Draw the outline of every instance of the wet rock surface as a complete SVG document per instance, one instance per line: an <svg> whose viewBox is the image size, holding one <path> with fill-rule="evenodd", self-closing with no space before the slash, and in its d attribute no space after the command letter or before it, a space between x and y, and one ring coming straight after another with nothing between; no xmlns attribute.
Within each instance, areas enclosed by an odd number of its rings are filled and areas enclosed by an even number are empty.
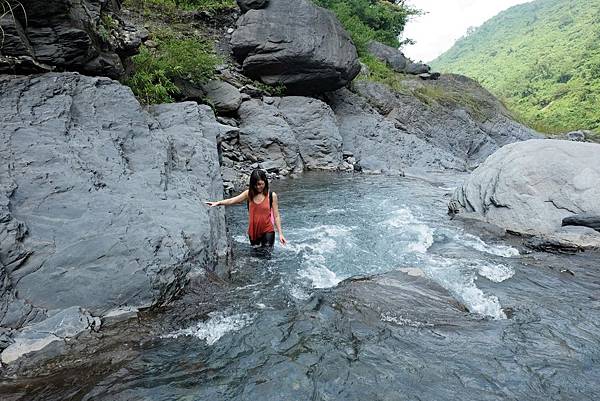
<svg viewBox="0 0 600 401"><path fill-rule="evenodd" d="M350 38L332 12L316 6L307 0L271 0L266 8L258 10L250 10L238 19L236 31L232 34L231 43L234 56L241 63L245 74L271 85L284 84L290 94L301 94L318 93L338 89L348 83L361 71L356 50Z"/></svg>
<svg viewBox="0 0 600 401"><path fill-rule="evenodd" d="M562 220L562 226L581 226L588 227L600 232L600 215L586 214L576 214L572 216L566 217Z"/></svg>
<svg viewBox="0 0 600 401"><path fill-rule="evenodd" d="M190 103L153 106L145 110L140 107L129 89L107 78L89 78L75 73L51 74L18 78L11 76L0 77L0 122L0 156L6 162L0 171L0 276L1 282L0 325L12 335L19 329L46 321L58 312L76 307L93 316L115 315L113 310L125 307L142 308L169 302L186 284L188 274L222 266L228 252L223 213L208 211L201 201L222 197L222 184L216 148L216 136L228 128L217 123L209 107Z"/></svg>
<svg viewBox="0 0 600 401"><path fill-rule="evenodd" d="M596 144L554 140L531 140L505 146L488 158L466 181L454 194L450 206L451 210L459 213L468 212L512 231L533 235L552 243L589 248L600 247L600 234L589 227L562 227L563 219L573 217L575 222L580 214L596 216L600 215L600 159L598 155L600 151L600 145Z"/></svg>

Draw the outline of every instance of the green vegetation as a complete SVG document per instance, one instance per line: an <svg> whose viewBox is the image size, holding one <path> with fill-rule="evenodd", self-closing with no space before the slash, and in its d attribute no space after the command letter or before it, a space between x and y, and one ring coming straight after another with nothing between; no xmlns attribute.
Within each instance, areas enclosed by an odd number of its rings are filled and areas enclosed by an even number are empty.
<svg viewBox="0 0 600 401"><path fill-rule="evenodd" d="M369 54L360 57L360 61L368 67L368 75L366 76L362 74L357 77L357 79L365 79L387 85L395 91L405 93L407 89L402 83L403 75L395 72L384 62Z"/></svg>
<svg viewBox="0 0 600 401"><path fill-rule="evenodd" d="M108 42L113 31L115 29L118 27L118 23L111 15L107 14L102 14L100 19L100 23L98 27L98 34L104 42Z"/></svg>
<svg viewBox="0 0 600 401"><path fill-rule="evenodd" d="M193 83L203 83L212 77L219 58L215 55L211 45L197 39L179 38L170 33L163 32L162 35L155 35L153 39L158 46L154 49L150 49L145 46L140 47L140 53L132 58L135 69L134 74L125 82L142 102L146 104L173 102L178 90L173 81L178 78L185 79Z"/></svg>
<svg viewBox="0 0 600 401"><path fill-rule="evenodd" d="M125 5L141 8L148 6L157 6L168 12L174 12L178 10L195 11L217 11L237 7L235 0L127 0Z"/></svg>
<svg viewBox="0 0 600 401"><path fill-rule="evenodd" d="M149 104L174 102L180 91L174 82L180 79L196 84L201 84L214 77L216 65L222 62L215 52L210 35L193 23L188 11L205 11L216 12L236 7L235 0L125 0L124 6L142 15L150 32L151 46L141 46L138 55L132 57L133 65L133 73L124 83L129 86L142 103ZM103 21L103 25L110 26L110 21Z"/></svg>
<svg viewBox="0 0 600 401"><path fill-rule="evenodd" d="M388 0L312 0L318 5L332 10L349 33L360 55L366 55L366 46L370 40L375 40L394 47L400 47L399 38L409 17L418 14L418 11L405 5L401 2L396 2Z"/></svg>
<svg viewBox="0 0 600 401"><path fill-rule="evenodd" d="M457 42L455 46L432 63L435 69L463 74L475 78L502 99L518 118L538 130L549 133L556 133L579 129L590 129L600 133L600 40L600 0L538 0L531 3L516 6L498 15Z"/></svg>
<svg viewBox="0 0 600 401"><path fill-rule="evenodd" d="M424 103L430 105L436 103L442 106L453 108L462 108L466 110L472 118L478 121L484 122L489 119L493 110L483 99L479 98L467 91L454 90L450 88L436 86L434 82L413 90L413 94Z"/></svg>

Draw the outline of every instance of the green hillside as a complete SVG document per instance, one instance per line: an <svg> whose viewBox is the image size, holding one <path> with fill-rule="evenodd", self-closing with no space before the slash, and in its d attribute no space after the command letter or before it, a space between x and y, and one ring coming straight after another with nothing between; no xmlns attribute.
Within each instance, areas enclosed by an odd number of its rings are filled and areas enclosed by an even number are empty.
<svg viewBox="0 0 600 401"><path fill-rule="evenodd" d="M493 18L461 39L449 50L431 63L434 69L444 72L460 73L476 79L502 99L518 118L542 132L555 133L578 129L589 129L600 133L600 0L537 0L533 2L513 7Z"/></svg>

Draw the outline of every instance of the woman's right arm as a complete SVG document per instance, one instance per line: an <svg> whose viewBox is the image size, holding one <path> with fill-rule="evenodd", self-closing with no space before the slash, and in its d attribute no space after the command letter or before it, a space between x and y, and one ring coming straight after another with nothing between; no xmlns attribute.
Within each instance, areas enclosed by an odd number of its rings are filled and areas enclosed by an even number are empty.
<svg viewBox="0 0 600 401"><path fill-rule="evenodd" d="M220 201L212 202L204 202L211 207L220 206L227 206L236 204L241 203L247 200L248 198L248 190L245 190L245 191L238 195L232 198L226 199Z"/></svg>

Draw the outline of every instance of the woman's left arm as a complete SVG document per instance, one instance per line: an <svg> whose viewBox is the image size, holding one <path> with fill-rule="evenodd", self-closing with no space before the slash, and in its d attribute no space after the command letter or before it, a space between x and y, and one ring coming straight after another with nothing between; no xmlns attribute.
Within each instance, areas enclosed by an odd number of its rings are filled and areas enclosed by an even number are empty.
<svg viewBox="0 0 600 401"><path fill-rule="evenodd" d="M272 206L274 215L275 225L279 235L279 240L283 246L287 243L287 242L283 234L281 226L281 220L278 205L278 198L277 194L273 192L272 194L273 200Z"/></svg>

